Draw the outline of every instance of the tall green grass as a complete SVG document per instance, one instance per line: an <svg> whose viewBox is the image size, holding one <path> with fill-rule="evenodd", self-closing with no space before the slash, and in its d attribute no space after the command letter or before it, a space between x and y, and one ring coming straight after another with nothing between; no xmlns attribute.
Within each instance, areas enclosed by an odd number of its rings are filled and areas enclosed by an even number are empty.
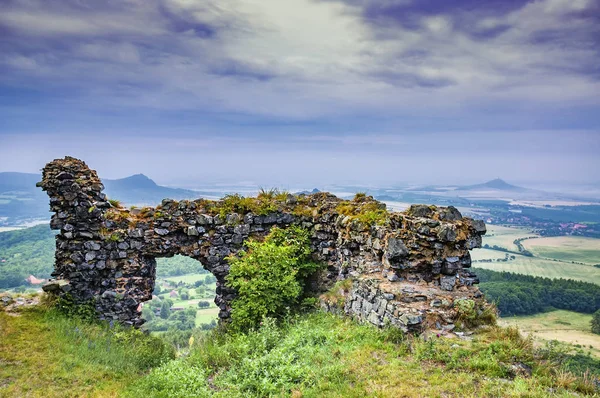
<svg viewBox="0 0 600 398"><path fill-rule="evenodd" d="M160 339L146 335L138 330L87 323L78 319L70 319L57 311L36 307L9 315L0 311L0 397L40 396L49 397L80 396L116 396L131 380L141 377L150 369L158 366L174 358L174 349Z"/></svg>
<svg viewBox="0 0 600 398"><path fill-rule="evenodd" d="M551 346L537 349L514 328L484 327L468 339L404 335L397 329L379 329L330 314L319 312L294 316L278 322L266 317L258 328L247 333L228 334L218 330L205 334L196 334L191 346L175 359L171 348L161 340L138 331L102 324L89 324L77 319L68 318L56 311L35 307L10 315L0 311L0 397L57 397L72 396L109 397L122 396L151 398L156 397L358 397L566 397L598 394L592 373L585 369L598 365L589 358L576 358ZM568 363L576 359L578 368Z"/></svg>
<svg viewBox="0 0 600 398"><path fill-rule="evenodd" d="M549 391L554 391L555 396L571 396L594 393L592 378L578 377L562 370L550 361L537 355L531 340L522 338L516 329L489 328L474 336L473 340L447 339L433 335L428 338L401 335L396 329L380 330L329 314L315 313L295 318L277 326L273 320L265 319L259 329L246 334L225 334L214 332L195 342L188 355L154 369L145 377L132 385L126 392L127 396L170 397L389 397L459 396L463 397L500 396L547 397Z"/></svg>

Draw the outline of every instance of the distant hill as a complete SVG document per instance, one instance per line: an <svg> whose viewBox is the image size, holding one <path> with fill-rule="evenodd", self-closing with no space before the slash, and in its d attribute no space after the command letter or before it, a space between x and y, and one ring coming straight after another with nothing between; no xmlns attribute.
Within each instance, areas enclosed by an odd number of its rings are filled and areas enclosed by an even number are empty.
<svg viewBox="0 0 600 398"><path fill-rule="evenodd" d="M306 195L313 194L321 192L319 189L315 188L311 191L306 190L302 191L299 191L294 194L298 195L302 195L302 194Z"/></svg>
<svg viewBox="0 0 600 398"><path fill-rule="evenodd" d="M117 199L129 205L145 205L158 204L163 198L169 198L178 200L183 199L195 199L199 197L199 193L195 191L183 189L166 187L158 185L150 178L142 174L137 174L122 179L112 180L103 180L105 187L105 193L111 198Z"/></svg>
<svg viewBox="0 0 600 398"><path fill-rule="evenodd" d="M8 172L0 172L0 194L8 192L18 191L25 192L39 190L34 184L41 180L41 176L37 174L30 173Z"/></svg>
<svg viewBox="0 0 600 398"><path fill-rule="evenodd" d="M491 189L496 190L507 191L520 192L527 191L528 189L510 184L499 178L496 179L480 184L458 187L457 190L465 191L484 190Z"/></svg>
<svg viewBox="0 0 600 398"><path fill-rule="evenodd" d="M581 197L568 191L564 193L556 192L550 192L513 185L499 178L475 185L415 186L403 189L384 190L375 196L380 200L397 201L411 203L430 203L445 206L449 204L456 206L467 206L478 200L499 200L507 204L512 201L534 201L538 204L545 202L549 203L559 201L571 202L575 204L597 203L597 199L587 197Z"/></svg>
<svg viewBox="0 0 600 398"><path fill-rule="evenodd" d="M37 174L12 172L0 172L0 226L8 225L12 225L37 219L49 218L48 196L42 191L34 185L41 180L41 176Z"/></svg>
<svg viewBox="0 0 600 398"><path fill-rule="evenodd" d="M48 198L45 192L34 185L41 180L41 175L32 173L0 172L0 225L13 225L36 219L42 219L49 218ZM157 205L164 197L178 200L185 199L194 199L200 197L200 193L195 191L157 185L153 180L142 174L137 174L125 178L113 180L105 179L101 180L105 186L105 192L109 198L117 199L126 205Z"/></svg>

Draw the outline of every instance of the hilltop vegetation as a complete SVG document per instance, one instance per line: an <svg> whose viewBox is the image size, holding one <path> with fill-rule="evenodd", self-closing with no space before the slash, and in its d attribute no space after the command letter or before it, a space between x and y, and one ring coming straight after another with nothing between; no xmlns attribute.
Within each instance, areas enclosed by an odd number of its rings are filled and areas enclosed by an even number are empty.
<svg viewBox="0 0 600 398"><path fill-rule="evenodd" d="M141 377L150 369L158 366L165 361L174 358L174 349L158 338L148 336L134 329L123 329L116 326L111 328L108 324L90 324L80 319L70 319L56 310L42 307L32 307L10 315L0 310L0 328L2 335L0 342L0 397L21 397L26 396L37 397L94 396L99 397L118 396L133 379Z"/></svg>
<svg viewBox="0 0 600 398"><path fill-rule="evenodd" d="M131 396L179 397L253 397L276 396L317 397L329 396L340 397L374 397L473 396L547 396L554 388L558 396L569 396L573 390L591 393L594 389L583 380L568 373L570 387L554 377L550 358L555 353L534 350L529 340L523 340L515 329L492 328L474 336L472 340L448 340L434 336L427 339L401 335L395 330L379 330L328 314L316 313L292 319L279 326L271 320L265 320L259 330L239 335L209 335L193 345L188 356L165 364L131 386L127 394Z"/></svg>
<svg viewBox="0 0 600 398"><path fill-rule="evenodd" d="M232 303L232 316L231 328L240 331L255 328L264 317L282 317L291 311L298 308L305 293L306 279L322 266L311 260L310 236L308 231L298 227L290 227L286 229L280 229L275 226L262 242L252 240L247 243L248 251L242 251L236 256L230 257L230 271L227 278L229 285L236 289L238 296ZM314 305L315 299L306 298L304 298Z"/></svg>
<svg viewBox="0 0 600 398"><path fill-rule="evenodd" d="M420 397L429 396L486 397L509 396L545 397L550 396L566 397L594 393L593 374L600 375L600 365L593 360L587 364L588 373L564 358L573 358L551 346L534 349L531 340L523 339L515 329L486 328L467 338L450 340L433 335L426 338L403 335L394 329L379 330L371 326L357 324L351 320L320 312L288 318L280 323L265 318L259 329L245 334L226 334L218 330L205 334L196 334L178 359L173 359L173 351L162 341L135 331L109 327L103 324L88 324L78 319L68 319L56 311L33 307L12 315L0 312L0 327L3 331L0 348L0 395L9 397L26 396L60 397L64 396L197 397Z"/></svg>

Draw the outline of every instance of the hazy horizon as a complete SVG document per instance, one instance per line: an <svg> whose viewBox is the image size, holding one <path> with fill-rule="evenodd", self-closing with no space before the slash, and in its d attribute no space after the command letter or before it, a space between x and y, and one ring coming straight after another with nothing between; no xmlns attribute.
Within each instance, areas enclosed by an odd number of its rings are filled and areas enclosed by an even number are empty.
<svg viewBox="0 0 600 398"><path fill-rule="evenodd" d="M335 0L262 1L212 0L137 0L97 2L86 0L10 0L0 3L0 171L38 172L49 160L67 155L82 158L103 177L115 179L142 172L161 184L176 185L246 181L265 186L311 186L355 184L475 184L499 177L517 185L599 184L600 161L600 3L590 0L489 1Z"/></svg>

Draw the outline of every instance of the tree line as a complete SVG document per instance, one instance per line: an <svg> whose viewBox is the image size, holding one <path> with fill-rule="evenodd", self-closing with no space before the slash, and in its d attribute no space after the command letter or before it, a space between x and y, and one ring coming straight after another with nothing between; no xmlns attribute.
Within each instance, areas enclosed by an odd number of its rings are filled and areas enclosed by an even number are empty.
<svg viewBox="0 0 600 398"><path fill-rule="evenodd" d="M584 313L594 313L600 309L600 285L567 279L553 279L506 272L499 272L482 269L474 269L481 282L479 287L489 301L496 303L501 316L530 315L554 309L561 309Z"/></svg>

